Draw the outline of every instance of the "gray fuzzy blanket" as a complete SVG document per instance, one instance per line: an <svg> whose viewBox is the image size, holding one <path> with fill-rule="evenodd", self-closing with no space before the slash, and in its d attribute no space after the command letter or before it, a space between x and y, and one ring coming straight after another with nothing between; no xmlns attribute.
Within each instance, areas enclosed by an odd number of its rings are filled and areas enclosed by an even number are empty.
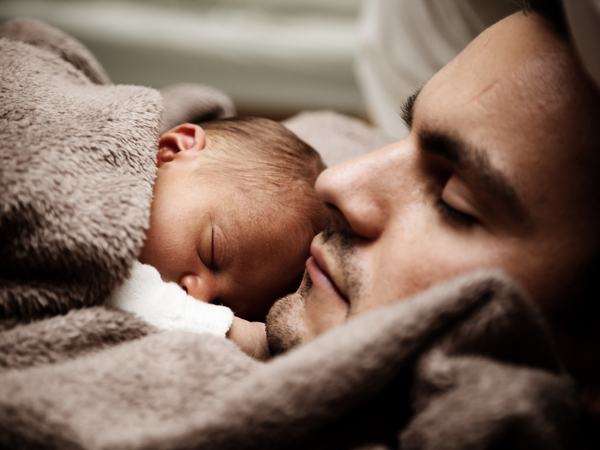
<svg viewBox="0 0 600 450"><path fill-rule="evenodd" d="M144 87L112 85L92 55L69 36L37 22L21 21L0 26L0 448L112 449L266 449L270 448L423 449L571 448L578 409L573 385L557 360L543 319L511 281L496 273L473 273L433 288L417 296L367 313L303 346L264 363L249 359L227 340L195 334L156 331L129 314L102 306L108 292L125 277L140 248L148 221L154 173L154 154L158 132L182 120L218 117L233 111L226 97L206 87L180 86L161 93ZM303 129L307 136L332 131ZM360 124L358 133L365 138L368 129ZM313 142L341 142L315 138Z"/></svg>

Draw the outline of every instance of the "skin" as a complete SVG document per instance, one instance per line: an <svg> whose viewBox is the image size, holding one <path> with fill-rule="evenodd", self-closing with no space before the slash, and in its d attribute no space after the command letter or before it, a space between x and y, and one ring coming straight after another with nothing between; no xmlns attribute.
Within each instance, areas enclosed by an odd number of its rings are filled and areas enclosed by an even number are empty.
<svg viewBox="0 0 600 450"><path fill-rule="evenodd" d="M164 280L176 282L192 296L202 301L223 304L231 308L236 316L249 320L263 320L272 303L290 288L303 267L311 237L292 231L298 227L288 226L295 218L284 215L279 208L271 207L272 203L257 201L241 183L228 176L215 158L210 157L211 148L210 139L198 125L184 124L166 132L160 139L157 160L158 168L149 227L139 261L156 267ZM237 338L249 333L264 336L264 325L248 326L236 318L231 333Z"/></svg>
<svg viewBox="0 0 600 450"><path fill-rule="evenodd" d="M598 117L596 93L584 77L571 50L539 15L517 13L490 27L424 86L413 105L410 134L405 139L323 172L316 182L317 194L335 210L337 219L331 229L314 237L304 282L298 292L275 303L267 319L267 331L283 349L305 341L372 308L405 298L438 282L474 269L502 268L521 284L546 313L557 309L584 266L599 252L598 217L590 167L598 167L590 142L597 142ZM513 193L492 189L500 177ZM459 150L449 145L448 141L457 141ZM520 211L512 207L518 198Z"/></svg>

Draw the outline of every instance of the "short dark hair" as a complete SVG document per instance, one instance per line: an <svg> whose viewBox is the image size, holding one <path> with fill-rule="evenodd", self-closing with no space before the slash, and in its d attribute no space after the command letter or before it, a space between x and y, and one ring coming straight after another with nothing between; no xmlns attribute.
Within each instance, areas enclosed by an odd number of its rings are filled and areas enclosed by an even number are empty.
<svg viewBox="0 0 600 450"><path fill-rule="evenodd" d="M559 35L568 40L570 39L566 18L561 0L514 0L524 13L534 12L540 15L550 23L552 27Z"/></svg>
<svg viewBox="0 0 600 450"><path fill-rule="evenodd" d="M221 119L199 124L205 130L207 137L207 145L213 147L227 156L242 162L255 164L263 173L267 172L270 176L267 181L274 181L283 177L287 179L303 179L313 184L317 176L325 167L318 152L288 129L278 122L264 118L247 116Z"/></svg>
<svg viewBox="0 0 600 450"><path fill-rule="evenodd" d="M293 210L305 224L308 219L313 227L308 231L315 234L323 228L327 221L327 214L323 202L317 198L314 186L317 177L326 168L318 152L281 124L273 120L257 117L233 117L198 124L206 131L207 147L218 165L217 170L222 171L223 175L239 182L255 200L257 205L265 201L275 205L282 210Z"/></svg>

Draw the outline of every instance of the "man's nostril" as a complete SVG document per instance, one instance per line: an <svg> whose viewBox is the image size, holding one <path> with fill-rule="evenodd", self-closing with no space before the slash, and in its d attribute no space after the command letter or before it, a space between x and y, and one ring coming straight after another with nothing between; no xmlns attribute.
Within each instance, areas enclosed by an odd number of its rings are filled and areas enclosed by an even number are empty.
<svg viewBox="0 0 600 450"><path fill-rule="evenodd" d="M184 285L181 286L181 288L187 293L185 294L189 294L187 287Z"/></svg>

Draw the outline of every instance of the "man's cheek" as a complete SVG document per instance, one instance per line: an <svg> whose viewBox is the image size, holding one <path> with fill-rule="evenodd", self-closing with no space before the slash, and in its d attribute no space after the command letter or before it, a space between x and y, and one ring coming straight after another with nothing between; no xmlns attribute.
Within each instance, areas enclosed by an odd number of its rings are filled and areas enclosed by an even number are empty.
<svg viewBox="0 0 600 450"><path fill-rule="evenodd" d="M449 277L457 269L450 254L435 248L433 244L437 242L433 234L429 239L409 240L382 245L382 250L369 261L369 269L361 271L366 277L361 295L352 306L352 314L359 314L374 308L403 300Z"/></svg>

